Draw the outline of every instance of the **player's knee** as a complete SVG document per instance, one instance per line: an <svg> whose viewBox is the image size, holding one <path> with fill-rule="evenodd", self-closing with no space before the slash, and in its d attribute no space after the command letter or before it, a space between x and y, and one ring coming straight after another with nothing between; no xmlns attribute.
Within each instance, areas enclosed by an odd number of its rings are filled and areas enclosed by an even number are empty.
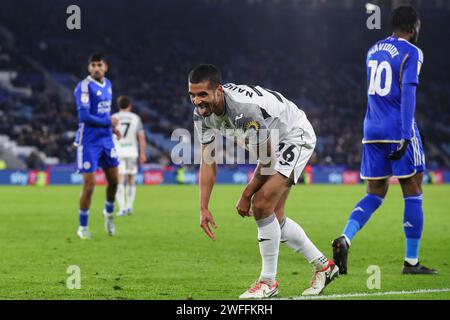
<svg viewBox="0 0 450 320"><path fill-rule="evenodd" d="M384 198L386 196L388 188L389 185L387 180L369 180L367 186L367 192L371 194L375 194L376 195Z"/></svg>
<svg viewBox="0 0 450 320"><path fill-rule="evenodd" d="M401 179L399 180L401 185L404 196L409 196L416 195L422 193L422 191L421 187L417 182L416 180L412 178L407 178L409 179Z"/></svg>
<svg viewBox="0 0 450 320"><path fill-rule="evenodd" d="M273 213L273 206L270 200L270 197L262 192L259 192L253 197L252 202L252 209L255 214L255 215L259 216L267 214Z"/></svg>
<svg viewBox="0 0 450 320"><path fill-rule="evenodd" d="M110 179L109 184L112 186L117 186L119 182L118 179L112 178L114 179Z"/></svg>
<svg viewBox="0 0 450 320"><path fill-rule="evenodd" d="M275 211L276 216L279 217L284 217L284 207L278 206L276 206L274 211Z"/></svg>
<svg viewBox="0 0 450 320"><path fill-rule="evenodd" d="M95 183L87 182L89 183L85 183L83 187L83 192L84 196L91 197L94 191L95 185Z"/></svg>
<svg viewBox="0 0 450 320"><path fill-rule="evenodd" d="M117 187L119 183L119 179L116 177L110 177L108 180L108 186L113 188L117 188Z"/></svg>

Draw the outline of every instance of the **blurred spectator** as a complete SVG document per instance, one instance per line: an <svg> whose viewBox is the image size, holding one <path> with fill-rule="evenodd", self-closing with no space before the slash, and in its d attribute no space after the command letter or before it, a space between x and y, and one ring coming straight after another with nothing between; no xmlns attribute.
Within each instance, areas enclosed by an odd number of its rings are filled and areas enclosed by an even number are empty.
<svg viewBox="0 0 450 320"><path fill-rule="evenodd" d="M42 170L44 169L44 165L43 161L40 157L38 153L36 151L32 151L27 159L26 164L28 169L31 170Z"/></svg>

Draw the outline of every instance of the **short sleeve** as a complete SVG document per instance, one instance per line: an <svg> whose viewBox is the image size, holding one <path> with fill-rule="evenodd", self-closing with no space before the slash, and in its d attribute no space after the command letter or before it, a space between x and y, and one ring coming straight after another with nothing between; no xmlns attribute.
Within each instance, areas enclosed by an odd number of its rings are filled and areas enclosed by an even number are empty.
<svg viewBox="0 0 450 320"><path fill-rule="evenodd" d="M139 132L144 131L142 122L140 118L141 117L137 117L137 130L135 131Z"/></svg>

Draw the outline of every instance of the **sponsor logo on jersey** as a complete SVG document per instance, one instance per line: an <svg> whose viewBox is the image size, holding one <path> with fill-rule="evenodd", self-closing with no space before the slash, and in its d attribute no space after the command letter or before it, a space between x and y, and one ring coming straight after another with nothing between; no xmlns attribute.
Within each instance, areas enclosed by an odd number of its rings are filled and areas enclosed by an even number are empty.
<svg viewBox="0 0 450 320"><path fill-rule="evenodd" d="M98 111L98 114L109 113L111 110L111 101L109 100L103 100L105 101L100 101L97 106Z"/></svg>
<svg viewBox="0 0 450 320"><path fill-rule="evenodd" d="M260 123L254 120L253 120L246 122L244 125L244 130L246 131L250 129L259 130L261 127Z"/></svg>
<svg viewBox="0 0 450 320"><path fill-rule="evenodd" d="M81 102L84 104L88 104L89 102L89 94L87 93L82 93L81 96Z"/></svg>

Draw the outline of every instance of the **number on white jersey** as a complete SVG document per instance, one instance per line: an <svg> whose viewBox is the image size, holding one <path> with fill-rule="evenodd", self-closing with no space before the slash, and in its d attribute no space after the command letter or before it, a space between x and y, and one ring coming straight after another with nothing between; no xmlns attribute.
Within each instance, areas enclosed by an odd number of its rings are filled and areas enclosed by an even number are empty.
<svg viewBox="0 0 450 320"><path fill-rule="evenodd" d="M375 93L381 96L385 96L389 94L391 89L392 81L392 70L390 64L386 61L381 62L378 66L378 61L374 60L369 60L368 65L370 69L370 78L368 92L369 95L374 95ZM383 70L385 73L385 82L383 86L381 84Z"/></svg>
<svg viewBox="0 0 450 320"><path fill-rule="evenodd" d="M125 129L122 133L122 137L125 138L127 137L128 129L129 131L130 125L132 123L128 122L122 122L119 124L125 127Z"/></svg>

